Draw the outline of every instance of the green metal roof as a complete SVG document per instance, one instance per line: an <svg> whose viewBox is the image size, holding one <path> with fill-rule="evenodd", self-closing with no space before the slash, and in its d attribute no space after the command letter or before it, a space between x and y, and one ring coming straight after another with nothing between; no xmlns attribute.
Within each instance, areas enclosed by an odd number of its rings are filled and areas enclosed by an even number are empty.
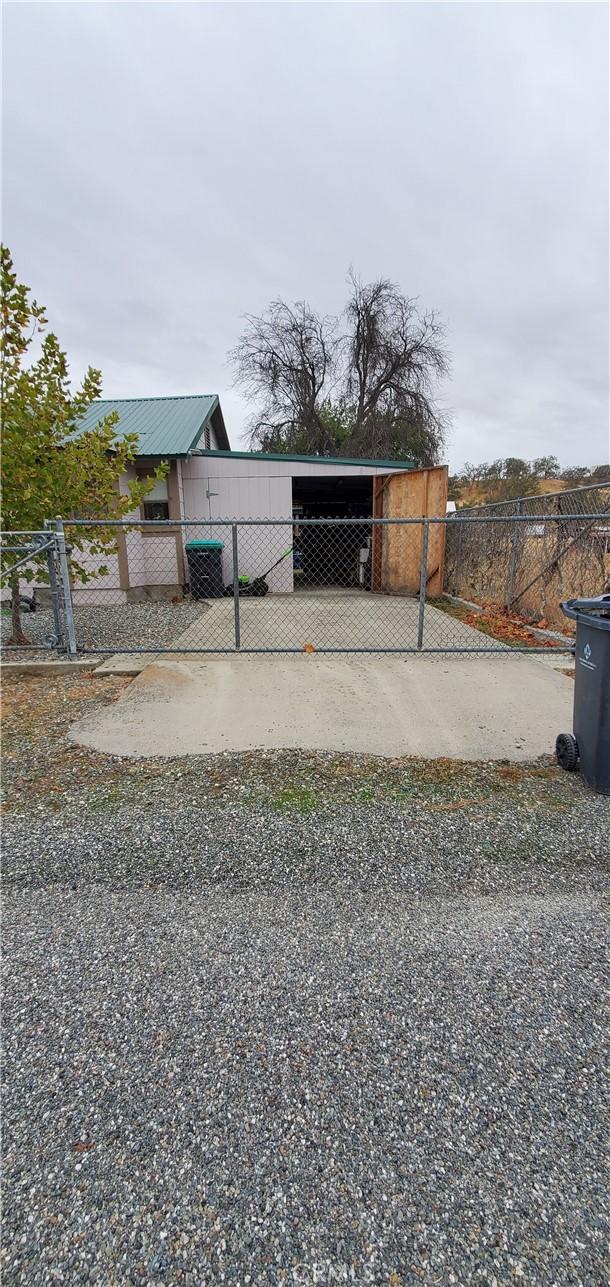
<svg viewBox="0 0 610 1287"><path fill-rule="evenodd" d="M117 441L134 432L138 437L138 456L176 457L185 455L195 448L215 412L214 427L221 441L229 445L217 394L152 398L96 400L87 410L79 423L78 430L85 431L93 429L100 420L114 410L120 417L115 429Z"/></svg>
<svg viewBox="0 0 610 1287"><path fill-rule="evenodd" d="M235 459L246 459L279 462L301 462L319 465L363 466L368 467L410 470L416 468L414 461L394 460L390 461L364 458L351 458L331 457L282 453L246 452L227 450L210 450L198 449L196 455L205 457Z"/></svg>

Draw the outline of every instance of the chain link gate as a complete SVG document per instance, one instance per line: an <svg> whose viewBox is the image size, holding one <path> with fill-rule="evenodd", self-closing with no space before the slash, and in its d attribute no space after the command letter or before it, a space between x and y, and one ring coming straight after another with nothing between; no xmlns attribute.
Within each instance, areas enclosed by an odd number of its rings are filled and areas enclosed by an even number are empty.
<svg viewBox="0 0 610 1287"><path fill-rule="evenodd" d="M111 649L104 635L104 614L100 609L97 636L84 647L85 652L160 653L296 653L311 651L323 653L400 653L424 650L427 567L441 589L440 567L442 549L435 554L427 520L292 518L281 519L238 519L174 520L87 524L65 523L69 545L82 544L82 530L98 531L98 541L105 545L104 566L91 584L99 604L114 608L115 622L120 608L128 629L120 628ZM147 620L157 616L164 634L173 618L170 637L147 638ZM75 612L78 626L80 602L88 592L75 588ZM109 554L108 533L114 540L114 552ZM441 546L444 542L444 529L436 529ZM94 566L97 548L90 558Z"/></svg>
<svg viewBox="0 0 610 1287"><path fill-rule="evenodd" d="M52 522L47 520L42 531L3 531L0 546L0 574L2 590L2 649L11 652L59 651L73 658L78 653L73 611L69 551L66 545L63 521L59 518ZM48 610L42 608L43 626L35 640L11 641L12 622L9 630L7 623L13 598L12 591L14 583L19 595L20 611L28 616L40 610L37 600L43 590L48 596ZM34 586L34 593L31 597L25 593L23 587Z"/></svg>
<svg viewBox="0 0 610 1287"><path fill-rule="evenodd" d="M483 634L448 611L447 595L506 606L508 581L517 590L531 579L553 596L558 618L549 624L555 631L564 627L558 600L571 594L599 592L610 567L607 556L610 524L604 504L596 511L573 513L478 513L425 518L211 518L113 523L65 522L68 545L80 547L79 562L87 561L85 533L90 543L93 580L82 590L74 583L76 627L86 599L98 602L98 617L78 642L84 653L173 653L487 653L519 650L517 646ZM571 638L554 640L559 651L571 652ZM549 645L541 635L539 648L529 645L522 650L546 652ZM528 619L535 621L544 614L537 603ZM478 584L471 586L471 568L477 567Z"/></svg>
<svg viewBox="0 0 610 1287"><path fill-rule="evenodd" d="M602 485L594 496L598 509L581 506L579 512L550 512L544 498L531 498L525 512L519 506L430 518L311 518L82 521L52 520L41 532L4 534L5 581L25 574L41 602L35 615L37 642L25 645L74 655L228 653L506 653L521 649L477 630L451 607L464 600L476 605L523 606L528 620L562 630L561 598L599 593L610 575L610 486ZM559 651L572 652L572 640L566 635L552 640ZM549 642L541 635L539 648L528 644L522 651L547 651ZM6 604L3 613L3 642L9 649Z"/></svg>

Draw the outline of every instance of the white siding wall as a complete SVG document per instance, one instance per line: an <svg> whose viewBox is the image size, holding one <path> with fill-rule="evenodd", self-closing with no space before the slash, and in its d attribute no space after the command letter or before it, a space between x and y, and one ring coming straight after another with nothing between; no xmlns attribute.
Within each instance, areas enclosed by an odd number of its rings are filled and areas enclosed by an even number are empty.
<svg viewBox="0 0 610 1287"><path fill-rule="evenodd" d="M119 564L117 555L113 553L92 554L86 546L81 552L75 552L75 558L91 573L96 573L99 567L104 566L109 570L105 576L94 575L94 579L84 584L75 580L73 587L73 600L75 604L114 604L124 602L126 598L125 592L120 586ZM127 472L119 481L120 494L127 494L128 482L135 477L135 469L129 465ZM71 534L68 521L66 522L66 535L69 544Z"/></svg>
<svg viewBox="0 0 610 1287"><path fill-rule="evenodd" d="M141 529L135 528L125 532L125 539L130 587L173 585L181 582L182 574L178 569L176 542L174 534L166 536L143 537ZM119 561L116 553L106 553L96 556L85 549L77 558L87 569L94 573L101 565L109 569L105 576L97 576L85 585L76 581L73 592L74 603L114 604L126 601L126 590L120 587ZM127 493L129 482L135 480L136 472L134 466L130 466L120 481L120 489L123 495ZM124 517L137 523L141 520L139 507Z"/></svg>
<svg viewBox="0 0 610 1287"><path fill-rule="evenodd" d="M271 518L292 517L292 475L284 467L281 474L271 474L272 463L262 462L262 466L256 463L225 458L193 457L182 464L184 518L201 520L206 526L190 532L191 537L223 540L223 577L226 582L232 577L231 528L214 526L210 518ZM245 528L239 530L239 572L249 575L251 579L265 572L292 543L292 525ZM275 592L290 592L293 588L292 562L289 557L269 576L269 588ZM206 492L214 493L208 499Z"/></svg>
<svg viewBox="0 0 610 1287"><path fill-rule="evenodd" d="M111 553L93 554L86 548L80 552L75 552L75 559L91 573L95 573L102 566L108 570L106 575L97 575L89 582L73 581L73 600L75 604L83 603L94 604L115 604L125 601L125 592L120 587L118 557ZM67 527L67 538L69 543L70 533Z"/></svg>
<svg viewBox="0 0 610 1287"><path fill-rule="evenodd" d="M226 582L232 574L231 529L213 525L213 518L292 518L292 481L294 477L328 476L371 477L397 471L367 466L349 466L308 461L260 461L235 457L193 456L182 463L181 473L183 493L184 519L200 519L206 530L191 530L191 536L223 540L223 574ZM252 578L265 572L293 542L292 524L278 526L239 528L239 570ZM269 588L275 592L290 592L294 589L292 561L289 557L268 577Z"/></svg>
<svg viewBox="0 0 610 1287"><path fill-rule="evenodd" d="M232 578L231 529L214 524L214 519L271 518L292 518L292 481L294 477L329 476L375 476L396 472L383 467L337 465L312 461L259 461L234 457L193 456L177 463L178 492L182 517L198 521L199 527L182 529L183 546L192 538L209 538L224 541L223 572L225 582ZM173 584L181 581L174 535L146 537L136 528L126 534L130 587ZM291 521L278 526L243 528L239 530L239 571L253 578L265 572L293 542ZM74 589L74 602L115 603L126 600L125 590L120 587L118 557L114 554L95 556L84 551L78 558L93 571L103 564L109 569L106 575ZM291 558L287 558L269 577L270 590L289 593L294 588ZM129 482L136 474L131 465L121 481L121 491L125 494ZM128 516L139 522L139 510Z"/></svg>

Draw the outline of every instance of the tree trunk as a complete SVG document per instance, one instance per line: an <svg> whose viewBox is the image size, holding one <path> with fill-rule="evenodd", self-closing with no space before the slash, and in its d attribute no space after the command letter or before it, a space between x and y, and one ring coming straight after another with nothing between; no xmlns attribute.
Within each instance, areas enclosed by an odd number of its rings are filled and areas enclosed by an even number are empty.
<svg viewBox="0 0 610 1287"><path fill-rule="evenodd" d="M20 596L18 575L14 574L11 579L11 612L12 632L9 640L9 644L18 646L27 644L30 642L22 630Z"/></svg>

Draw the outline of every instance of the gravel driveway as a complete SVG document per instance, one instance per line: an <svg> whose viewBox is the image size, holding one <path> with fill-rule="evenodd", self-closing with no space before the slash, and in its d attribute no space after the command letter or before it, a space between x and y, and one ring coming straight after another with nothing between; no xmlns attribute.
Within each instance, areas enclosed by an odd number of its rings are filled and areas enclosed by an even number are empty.
<svg viewBox="0 0 610 1287"><path fill-rule="evenodd" d="M320 760L318 777L329 790L318 799L301 783L315 780L311 761L275 756L275 779L293 782L269 795L273 758L222 757L164 764L106 762L110 794L73 784L54 804L24 797L8 811L5 829L4 1282L9 1283L207 1283L506 1284L601 1284L608 1280L602 1104L605 1057L601 1007L605 971L608 801L590 795L575 778L534 776L501 790L489 774L479 799L453 777L450 795L439 795L424 774L408 797L381 798L381 769L365 796L356 762L351 779L337 756ZM234 803L240 782L249 803ZM352 779L361 796L346 797Z"/></svg>

